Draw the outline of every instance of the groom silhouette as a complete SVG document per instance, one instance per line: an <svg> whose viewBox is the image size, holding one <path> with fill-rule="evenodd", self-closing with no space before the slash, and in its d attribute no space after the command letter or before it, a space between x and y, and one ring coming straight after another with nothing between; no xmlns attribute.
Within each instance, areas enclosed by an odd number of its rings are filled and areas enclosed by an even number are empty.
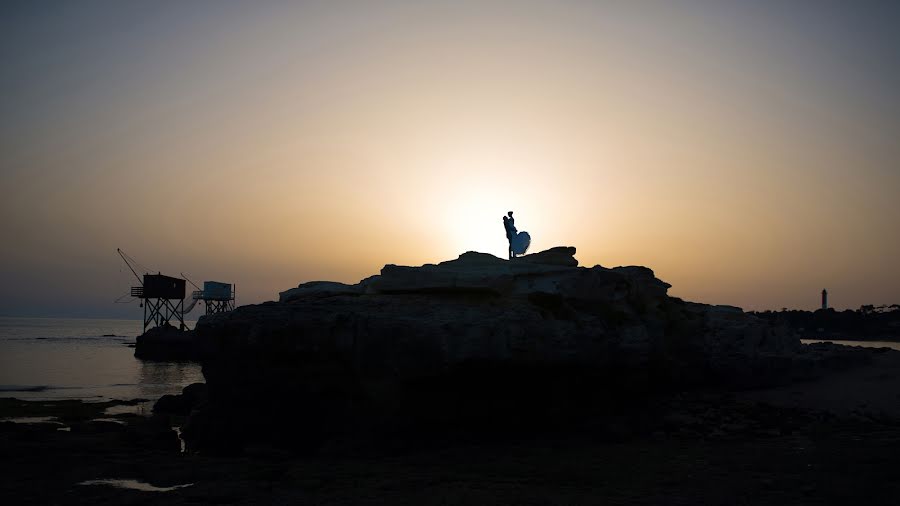
<svg viewBox="0 0 900 506"><path fill-rule="evenodd" d="M509 244L509 258L512 259L515 255L512 242L516 235L517 231L514 224L513 212L509 211L507 216L503 216L503 220L504 226Z"/></svg>

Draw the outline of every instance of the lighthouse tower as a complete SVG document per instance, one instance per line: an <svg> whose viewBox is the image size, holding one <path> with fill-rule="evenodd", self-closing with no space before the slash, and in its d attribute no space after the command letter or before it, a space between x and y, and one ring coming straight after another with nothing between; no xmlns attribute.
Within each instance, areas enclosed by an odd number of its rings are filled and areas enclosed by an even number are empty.
<svg viewBox="0 0 900 506"><path fill-rule="evenodd" d="M823 289L821 293L821 295L822 307L821 305L822 310L827 310L828 308L828 294L827 290Z"/></svg>

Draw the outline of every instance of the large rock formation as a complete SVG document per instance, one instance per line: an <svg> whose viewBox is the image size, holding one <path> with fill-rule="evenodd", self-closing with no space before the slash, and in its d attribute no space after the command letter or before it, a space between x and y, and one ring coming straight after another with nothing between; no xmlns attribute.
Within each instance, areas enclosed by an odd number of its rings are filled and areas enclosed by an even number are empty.
<svg viewBox="0 0 900 506"><path fill-rule="evenodd" d="M561 419L613 397L704 382L749 386L790 380L800 341L737 308L689 303L667 295L668 286L645 267L578 267L573 247L560 247L507 261L487 254L468 252L451 261L417 267L386 265L379 274L352 285L328 282L307 283L281 293L279 302L241 307L232 312L201 317L196 329L198 339L214 352L203 362L210 400L192 415L184 436L193 448L213 448L269 440L306 448L343 435L423 430L478 430L497 425L518 427Z"/></svg>

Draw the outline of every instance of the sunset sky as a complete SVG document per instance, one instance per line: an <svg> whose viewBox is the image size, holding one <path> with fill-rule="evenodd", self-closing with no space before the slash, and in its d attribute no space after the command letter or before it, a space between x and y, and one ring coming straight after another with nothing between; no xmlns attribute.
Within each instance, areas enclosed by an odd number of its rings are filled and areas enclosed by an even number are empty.
<svg viewBox="0 0 900 506"><path fill-rule="evenodd" d="M814 308L824 287L837 309L900 301L900 2L790 1L456 2L7 1L0 3L0 235L0 315L140 317L137 305L112 304L136 282L116 253L117 246L150 268L171 275L236 283L239 305L270 300L279 292L309 280L359 281L389 263L415 265L452 259L468 249L506 255L501 216L513 209L518 227L532 235L532 252L559 245L575 246L582 266L647 265L683 299L755 309Z"/></svg>

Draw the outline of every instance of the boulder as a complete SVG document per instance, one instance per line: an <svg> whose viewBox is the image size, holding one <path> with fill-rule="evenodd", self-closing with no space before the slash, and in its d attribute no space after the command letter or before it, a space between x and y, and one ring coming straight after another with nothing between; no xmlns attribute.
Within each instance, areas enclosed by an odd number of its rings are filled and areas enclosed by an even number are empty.
<svg viewBox="0 0 900 506"><path fill-rule="evenodd" d="M191 407L194 408L199 406L206 402L208 398L208 389L206 383L193 383L183 388L182 395L185 399L187 404Z"/></svg>
<svg viewBox="0 0 900 506"><path fill-rule="evenodd" d="M165 394L153 404L152 410L154 413L178 415L183 416L187 415L190 411L190 406L182 395Z"/></svg>
<svg viewBox="0 0 900 506"><path fill-rule="evenodd" d="M155 413L184 416L188 415L192 410L201 406L207 401L208 397L207 386L203 383L194 383L183 388L182 393L175 395L170 394L164 395L154 404L152 411Z"/></svg>
<svg viewBox="0 0 900 506"><path fill-rule="evenodd" d="M173 361L187 361L200 360L210 349L199 341L196 334L190 330L183 331L168 325L150 329L136 338L134 357L144 360Z"/></svg>

